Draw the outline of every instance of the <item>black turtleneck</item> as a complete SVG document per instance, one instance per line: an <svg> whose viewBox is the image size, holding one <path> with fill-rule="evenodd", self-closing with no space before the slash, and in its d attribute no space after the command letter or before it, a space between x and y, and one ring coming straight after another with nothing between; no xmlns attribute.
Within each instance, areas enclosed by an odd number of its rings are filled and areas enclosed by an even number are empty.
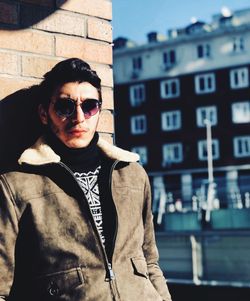
<svg viewBox="0 0 250 301"><path fill-rule="evenodd" d="M50 131L46 131L46 139L48 143L55 152L57 154L61 157L61 161L67 165L73 172L78 172L83 173L95 170L101 163L101 159L100 152L97 146L97 144L99 137L97 131L94 136L89 145L83 148L70 148L65 145L55 134Z"/></svg>

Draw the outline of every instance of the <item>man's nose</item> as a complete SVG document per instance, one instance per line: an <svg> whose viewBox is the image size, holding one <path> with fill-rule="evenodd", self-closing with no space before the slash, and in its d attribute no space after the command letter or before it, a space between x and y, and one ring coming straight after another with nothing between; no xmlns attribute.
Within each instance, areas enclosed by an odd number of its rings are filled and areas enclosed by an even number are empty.
<svg viewBox="0 0 250 301"><path fill-rule="evenodd" d="M78 122L76 123L80 123L86 120L85 119L84 113L82 109L80 104L77 104L75 108L75 111L73 115L73 121Z"/></svg>

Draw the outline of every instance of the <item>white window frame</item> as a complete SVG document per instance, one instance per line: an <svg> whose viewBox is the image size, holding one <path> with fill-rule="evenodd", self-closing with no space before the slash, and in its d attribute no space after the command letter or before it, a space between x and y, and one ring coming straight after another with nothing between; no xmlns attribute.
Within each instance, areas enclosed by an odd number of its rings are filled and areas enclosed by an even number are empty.
<svg viewBox="0 0 250 301"><path fill-rule="evenodd" d="M245 39L241 36L237 37L235 37L233 38L232 47L232 52L235 53L241 53L245 51Z"/></svg>
<svg viewBox="0 0 250 301"><path fill-rule="evenodd" d="M146 146L135 146L137 147L133 147L132 146L131 151L137 153L140 157L140 163L143 165L147 165L148 163L148 150Z"/></svg>
<svg viewBox="0 0 250 301"><path fill-rule="evenodd" d="M215 78L215 74L213 73L208 73L204 74L200 74L195 76L195 90L197 94L200 94L211 93L215 92L216 87ZM205 81L204 82L204 89L201 88L201 80Z"/></svg>
<svg viewBox="0 0 250 301"><path fill-rule="evenodd" d="M197 58L199 59L206 58L210 58L211 56L211 48L210 44L199 44L196 49L197 51ZM201 55L199 55L199 49L201 49Z"/></svg>
<svg viewBox="0 0 250 301"><path fill-rule="evenodd" d="M176 111L172 111L162 112L161 117L162 130L165 131L170 131L177 130L181 128L181 111L179 110L174 110Z"/></svg>
<svg viewBox="0 0 250 301"><path fill-rule="evenodd" d="M206 127L206 125L204 122L205 119L209 120L212 127L217 125L217 107L215 106L206 106L204 107L198 107L196 110L196 116L197 126L200 127Z"/></svg>
<svg viewBox="0 0 250 301"><path fill-rule="evenodd" d="M250 101L240 101L242 102L238 102L232 103L232 122L237 124L242 123L249 123L250 121Z"/></svg>
<svg viewBox="0 0 250 301"><path fill-rule="evenodd" d="M135 135L142 134L146 133L147 129L147 124L146 115L137 115L135 116L131 116L131 133Z"/></svg>
<svg viewBox="0 0 250 301"><path fill-rule="evenodd" d="M247 67L241 67L243 68L238 68L230 70L230 83L231 89L236 89L249 87L249 72Z"/></svg>
<svg viewBox="0 0 250 301"><path fill-rule="evenodd" d="M141 71L143 67L143 63L142 56L135 56L137 57L133 57L132 60L132 70L135 71ZM140 60L140 64L139 62Z"/></svg>
<svg viewBox="0 0 250 301"><path fill-rule="evenodd" d="M198 142L198 158L200 161L204 161L207 160L207 140L201 140L199 141ZM217 139L212 139L212 159L214 160L218 160L220 156L219 149L219 140Z"/></svg>
<svg viewBox="0 0 250 301"><path fill-rule="evenodd" d="M176 64L176 50L172 49L169 50L165 51L164 51L162 55L163 64L166 69L170 68ZM173 53L173 60L171 54Z"/></svg>
<svg viewBox="0 0 250 301"><path fill-rule="evenodd" d="M182 143L167 143L162 146L162 150L163 156L162 166L165 167L172 164L173 163L181 163L183 160L183 148ZM177 153L177 157L176 155Z"/></svg>
<svg viewBox="0 0 250 301"><path fill-rule="evenodd" d="M145 100L145 85L143 84L137 84L139 85L134 85L130 86L130 102L132 107L136 107L141 105Z"/></svg>
<svg viewBox="0 0 250 301"><path fill-rule="evenodd" d="M180 95L180 82L178 78L173 78L175 79L170 79L162 81L161 80L160 86L161 96L163 99L167 99L179 97ZM168 88L168 93L166 93L166 85ZM173 85L175 85L175 94L174 92Z"/></svg>
<svg viewBox="0 0 250 301"><path fill-rule="evenodd" d="M238 158L250 157L250 136L237 136L239 137L234 137L233 141L234 149L234 155L237 159ZM242 148L241 150L239 149ZM240 145L241 143L241 147Z"/></svg>

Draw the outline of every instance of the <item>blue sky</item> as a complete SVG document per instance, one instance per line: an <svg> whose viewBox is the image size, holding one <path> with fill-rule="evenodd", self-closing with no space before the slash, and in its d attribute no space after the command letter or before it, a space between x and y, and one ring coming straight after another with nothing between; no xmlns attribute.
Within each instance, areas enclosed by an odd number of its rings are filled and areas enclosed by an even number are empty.
<svg viewBox="0 0 250 301"><path fill-rule="evenodd" d="M225 6L232 10L235 10L250 7L250 0L112 0L113 10L113 35L114 39L120 36L127 37L139 43L143 43L146 42L146 34L151 31L156 31L165 35L168 29L183 27L189 24L192 17L195 17L200 20L210 22L213 14L219 13L222 7Z"/></svg>

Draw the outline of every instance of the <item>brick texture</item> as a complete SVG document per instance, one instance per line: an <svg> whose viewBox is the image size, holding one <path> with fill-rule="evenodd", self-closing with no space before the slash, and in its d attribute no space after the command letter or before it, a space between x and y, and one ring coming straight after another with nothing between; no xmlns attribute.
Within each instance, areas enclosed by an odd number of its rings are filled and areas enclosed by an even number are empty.
<svg viewBox="0 0 250 301"><path fill-rule="evenodd" d="M107 22L102 20L91 18L87 20L87 37L94 39L101 40L105 41L112 42L112 26Z"/></svg>
<svg viewBox="0 0 250 301"><path fill-rule="evenodd" d="M85 36L85 20L84 16L73 14L58 12L54 12L54 9L49 8L45 7L39 7L35 6L23 5L21 8L21 22L22 26L26 27L33 26L33 28L51 32L63 33L66 34L80 36Z"/></svg>
<svg viewBox="0 0 250 301"><path fill-rule="evenodd" d="M17 24L18 22L18 15L17 4L13 3L10 3L0 2L0 22L4 23L13 24Z"/></svg>
<svg viewBox="0 0 250 301"><path fill-rule="evenodd" d="M101 79L102 82L101 82L103 86L112 87L113 87L113 75L112 70L109 66L103 65L91 64L91 66L98 74Z"/></svg>
<svg viewBox="0 0 250 301"><path fill-rule="evenodd" d="M111 45L106 44L102 44L90 41L86 39L67 37L58 36L56 39L56 55L67 58L76 56L84 60L89 61L106 64L112 64L112 49Z"/></svg>
<svg viewBox="0 0 250 301"><path fill-rule="evenodd" d="M113 124L113 116L111 112L107 110L102 110L101 113L99 122L97 130L101 132L108 133L113 133L114 129Z"/></svg>
<svg viewBox="0 0 250 301"><path fill-rule="evenodd" d="M113 96L113 90L110 88L104 87L102 89L102 93L103 103L102 105L103 109L113 110L114 109Z"/></svg>
<svg viewBox="0 0 250 301"><path fill-rule="evenodd" d="M80 16L63 14L64 13L55 13L34 26L34 28L40 29L42 30L61 33L72 35L80 36L84 36L86 35L85 24L85 18Z"/></svg>
<svg viewBox="0 0 250 301"><path fill-rule="evenodd" d="M54 65L60 61L61 60L55 59L50 59L37 57L31 56L23 56L22 59L22 75L24 76L33 77L42 78L44 74L54 67Z"/></svg>
<svg viewBox="0 0 250 301"><path fill-rule="evenodd" d="M19 59L18 55L6 52L0 52L0 73L2 73L14 75L19 73L19 67L18 65Z"/></svg>
<svg viewBox="0 0 250 301"><path fill-rule="evenodd" d="M57 0L56 3L57 3L57 7L61 7L63 9L80 13L88 15L95 16L105 19L110 20L112 19L112 5L111 1L105 0L72 0L68 1L64 0Z"/></svg>
<svg viewBox="0 0 250 301"><path fill-rule="evenodd" d="M27 88L35 84L37 84L41 81L35 80L26 80L19 78L10 78L0 77L0 87L1 85L0 94L0 99L2 99L8 95L9 95L17 91L18 90L25 88Z"/></svg>
<svg viewBox="0 0 250 301"><path fill-rule="evenodd" d="M48 35L38 33L26 30L20 31L12 31L0 30L0 47L4 49L9 49L28 52L44 54L50 54L52 55L54 51L53 37Z"/></svg>

